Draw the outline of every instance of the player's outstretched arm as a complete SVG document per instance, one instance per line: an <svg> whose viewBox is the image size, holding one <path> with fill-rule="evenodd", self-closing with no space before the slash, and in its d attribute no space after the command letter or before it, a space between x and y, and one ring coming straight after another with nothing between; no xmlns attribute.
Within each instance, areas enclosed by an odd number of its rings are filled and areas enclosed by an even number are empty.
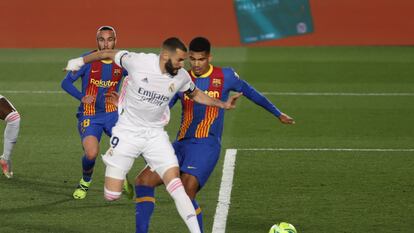
<svg viewBox="0 0 414 233"><path fill-rule="evenodd" d="M195 102L206 105L211 106L217 107L228 110L233 109L236 107L236 102L239 97L242 96L242 93L238 93L234 95L229 97L229 99L225 102L223 102L217 99L211 97L206 94L202 91L200 89L196 88L193 92L189 94L189 97L193 99Z"/></svg>
<svg viewBox="0 0 414 233"><path fill-rule="evenodd" d="M101 50L87 55L83 57L83 59L84 63L88 63L99 60L108 59L115 60L115 55L120 51L118 50Z"/></svg>
<svg viewBox="0 0 414 233"><path fill-rule="evenodd" d="M84 64L99 60L108 59L114 60L116 53L120 50L100 50L82 57L75 58L69 60L65 69L63 70L68 71L78 71Z"/></svg>
<svg viewBox="0 0 414 233"><path fill-rule="evenodd" d="M240 79L237 81L241 82L241 90L247 98L256 104L262 107L271 113L279 119L281 123L286 124L295 124L295 122L293 118L282 112L273 104L262 94L255 89L249 84L245 81Z"/></svg>

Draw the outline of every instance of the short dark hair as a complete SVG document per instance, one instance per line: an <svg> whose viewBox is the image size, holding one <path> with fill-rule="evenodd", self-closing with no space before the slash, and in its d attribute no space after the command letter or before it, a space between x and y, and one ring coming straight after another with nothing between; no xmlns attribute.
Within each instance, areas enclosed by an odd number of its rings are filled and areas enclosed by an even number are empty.
<svg viewBox="0 0 414 233"><path fill-rule="evenodd" d="M210 53L211 48L211 44L210 44L209 40L203 37L196 37L190 42L189 49L190 51L199 52L205 52Z"/></svg>
<svg viewBox="0 0 414 233"><path fill-rule="evenodd" d="M187 48L183 42L179 39L175 37L170 37L164 41L162 45L163 49L165 49L174 52L177 50L175 49L179 49L185 52L187 52Z"/></svg>

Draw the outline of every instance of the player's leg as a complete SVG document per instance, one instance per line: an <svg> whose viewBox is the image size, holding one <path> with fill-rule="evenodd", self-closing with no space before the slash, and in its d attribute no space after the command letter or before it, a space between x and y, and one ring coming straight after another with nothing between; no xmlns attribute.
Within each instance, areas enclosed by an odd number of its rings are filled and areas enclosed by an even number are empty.
<svg viewBox="0 0 414 233"><path fill-rule="evenodd" d="M91 181L95 164L96 159L99 152L99 142L97 137L93 135L89 135L84 138L82 142L82 145L84 149L84 155L82 159L83 179L87 182Z"/></svg>
<svg viewBox="0 0 414 233"><path fill-rule="evenodd" d="M198 193L199 189L199 183L196 177L190 174L186 173L181 173L181 179L183 183L185 190L191 200L192 203L196 214L198 223L200 227L200 231L203 232L203 223L202 210L196 200L196 194Z"/></svg>
<svg viewBox="0 0 414 233"><path fill-rule="evenodd" d="M168 134L164 131L154 130L153 133L154 136L149 141L144 151L143 155L149 166L158 173L158 175L162 178L168 192L174 201L179 214L187 226L191 233L200 233L200 228L198 224L194 209L190 199L186 193L179 177L180 171L179 171L177 158L175 155L174 150L169 140Z"/></svg>
<svg viewBox="0 0 414 233"><path fill-rule="evenodd" d="M174 148L180 147L179 159L180 161L181 178L186 191L189 196L196 211L198 223L199 223L201 232L203 232L202 211L199 205L196 200L196 195L200 189L204 186L215 167L217 163L219 156L221 147L217 144L211 143L212 144L207 143L191 142L180 141L174 143Z"/></svg>
<svg viewBox="0 0 414 233"><path fill-rule="evenodd" d="M114 201L118 200L121 196L122 192L122 188L125 177L126 179L126 174L124 170L113 166L109 164L106 168L105 176L104 191L104 198L108 201Z"/></svg>
<svg viewBox="0 0 414 233"><path fill-rule="evenodd" d="M2 167L2 171L4 175L8 178L12 178L13 174L11 163L11 154L17 139L20 127L20 116L12 104L4 97L0 96L0 119L5 120L6 124L4 132L4 142L3 153L0 157L0 163Z"/></svg>
<svg viewBox="0 0 414 233"><path fill-rule="evenodd" d="M99 151L99 143L103 130L103 123L104 119L99 119L95 117L79 117L78 128L81 137L84 154L82 157L82 177L78 185L73 194L74 199L84 199L86 196L92 181L92 177L95 164L95 161Z"/></svg>
<svg viewBox="0 0 414 233"><path fill-rule="evenodd" d="M168 192L174 200L177 209L181 217L184 221L191 233L195 232L200 233L200 227L197 220L195 210L190 199L186 193L181 180L179 177L179 170L178 166L170 168L164 172L163 176L163 180L165 185Z"/></svg>
<svg viewBox="0 0 414 233"><path fill-rule="evenodd" d="M150 221L153 211L155 207L155 188L163 183L163 182L159 175L155 172L147 165L138 175L135 180L136 204L136 233L147 233L149 228ZM178 159L180 162L180 158L179 154L180 148L178 143L174 143L173 146Z"/></svg>
<svg viewBox="0 0 414 233"><path fill-rule="evenodd" d="M107 112L106 117L103 130L107 136L112 137L112 129L115 125L118 119L118 112L116 111L114 112L108 113ZM122 193L127 196L128 199L133 199L134 195L133 185L128 181L128 176L126 176L123 185Z"/></svg>
<svg viewBox="0 0 414 233"><path fill-rule="evenodd" d="M136 222L136 233L148 233L149 225L152 214L155 207L155 187L159 186L159 185L163 184L162 180L156 172L151 171L150 167L146 166L135 179L136 207L136 216L135 214Z"/></svg>
<svg viewBox="0 0 414 233"><path fill-rule="evenodd" d="M104 195L105 199L109 201L113 201L117 200L121 197L123 185L125 179L127 174L131 168L133 164L136 157L140 154L145 141L139 134L124 131L120 126L118 130L116 125L113 129L113 134L110 140L110 147L102 158L102 159L106 166L105 173Z"/></svg>

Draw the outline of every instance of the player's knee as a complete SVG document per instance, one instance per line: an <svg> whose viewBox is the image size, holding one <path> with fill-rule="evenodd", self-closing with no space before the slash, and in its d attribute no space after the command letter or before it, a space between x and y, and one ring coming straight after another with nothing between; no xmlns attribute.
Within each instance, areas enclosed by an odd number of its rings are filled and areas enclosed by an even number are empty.
<svg viewBox="0 0 414 233"><path fill-rule="evenodd" d="M99 152L99 143L98 138L92 135L89 135L84 138L83 137L82 143L86 157L90 160L92 160L96 158Z"/></svg>
<svg viewBox="0 0 414 233"><path fill-rule="evenodd" d="M98 152L98 148L94 148L90 147L91 148L85 148L84 153L85 151L85 156L90 160L94 160L97 156Z"/></svg>
<svg viewBox="0 0 414 233"><path fill-rule="evenodd" d="M115 201L121 198L121 196L122 192L117 192L108 190L105 186L104 189L104 196L105 200L110 201Z"/></svg>
<svg viewBox="0 0 414 233"><path fill-rule="evenodd" d="M135 182L136 185L148 186L153 187L150 183L148 177L140 175L136 177Z"/></svg>
<svg viewBox="0 0 414 233"><path fill-rule="evenodd" d="M115 201L119 199L120 199L122 192L121 193L122 188L122 184L127 172L119 168L109 165L107 165L105 173L105 177L104 196L105 200L110 201ZM109 187L110 189L106 188ZM116 190L118 191L113 191Z"/></svg>
<svg viewBox="0 0 414 233"><path fill-rule="evenodd" d="M143 177L139 178L137 177L135 181L135 184L141 186L155 187L160 185L161 183L162 185L162 181L158 181L158 179L154 179L149 177Z"/></svg>

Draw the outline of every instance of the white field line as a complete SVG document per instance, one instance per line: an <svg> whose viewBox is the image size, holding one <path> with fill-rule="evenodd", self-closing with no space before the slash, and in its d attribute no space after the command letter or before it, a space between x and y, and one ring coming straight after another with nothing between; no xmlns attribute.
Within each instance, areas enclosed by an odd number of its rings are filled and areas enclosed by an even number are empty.
<svg viewBox="0 0 414 233"><path fill-rule="evenodd" d="M63 91L59 91L41 90L8 90L0 90L0 93L7 94L60 94L67 93Z"/></svg>
<svg viewBox="0 0 414 233"><path fill-rule="evenodd" d="M265 95L288 96L414 96L414 93L358 93L336 92L263 92L261 93ZM0 93L9 94L62 94L67 92L62 91L40 90L0 90Z"/></svg>
<svg viewBox="0 0 414 233"><path fill-rule="evenodd" d="M230 205L230 201L233 182L234 171L237 151L236 149L227 149L225 154L222 179L220 187L218 202L216 209L216 213L215 213L213 226L212 233L225 233L227 218Z"/></svg>
<svg viewBox="0 0 414 233"><path fill-rule="evenodd" d="M414 152L414 148L239 148L236 150L243 151L326 151L345 152Z"/></svg>
<svg viewBox="0 0 414 233"><path fill-rule="evenodd" d="M226 149L223 168L223 173L219 193L218 202L214 219L212 233L225 233L226 227L227 218L230 205L231 193L232 189L234 172L237 152L238 150L243 151L333 151L354 152L352 151L361 152L414 152L414 149L408 148L386 149L376 148L370 149L348 148L243 148L241 149Z"/></svg>

